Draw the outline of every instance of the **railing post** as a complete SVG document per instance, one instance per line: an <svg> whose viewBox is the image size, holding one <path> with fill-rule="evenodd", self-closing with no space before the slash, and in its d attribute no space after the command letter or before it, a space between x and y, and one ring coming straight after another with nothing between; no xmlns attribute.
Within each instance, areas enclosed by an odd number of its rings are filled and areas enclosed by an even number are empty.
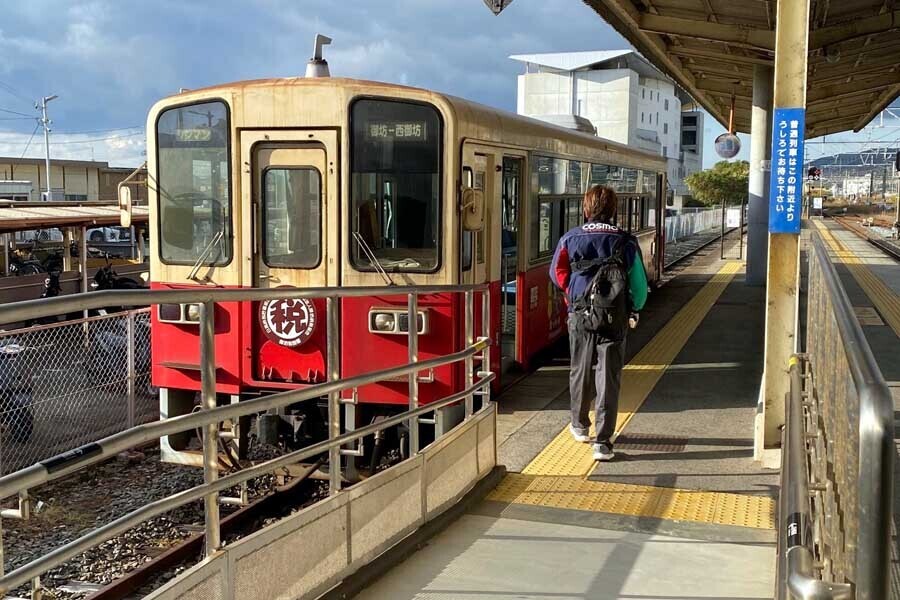
<svg viewBox="0 0 900 600"><path fill-rule="evenodd" d="M127 426L130 428L135 426L136 416L136 384L135 361L135 312L130 310L127 312L126 323L127 327L126 338L127 350L126 354L127 370L126 380L127 384Z"/></svg>
<svg viewBox="0 0 900 600"><path fill-rule="evenodd" d="M330 295L326 300L327 340L327 359L328 381L337 381L340 375L339 326L337 310L338 300ZM328 435L330 440L340 435L340 392L331 392L328 396ZM341 489L341 470L340 447L329 448L329 491L331 495L337 494Z"/></svg>
<svg viewBox="0 0 900 600"><path fill-rule="evenodd" d="M474 344L474 293L471 289L464 293L465 299L465 345L467 349ZM473 365L474 361L473 356L469 356L464 360L465 368L465 386L468 390L473 384ZM474 401L474 396L470 394L465 397L465 419L467 420L473 415ZM503 279L505 280L506 276L504 271Z"/></svg>
<svg viewBox="0 0 900 600"><path fill-rule="evenodd" d="M408 293L407 315L408 319L408 363L418 363L418 322L417 293ZM409 419L409 456L411 457L419 452L419 426L418 418L414 416ZM418 397L418 373L414 371L408 375L409 395L409 409L413 410L419 406Z"/></svg>
<svg viewBox="0 0 900 600"><path fill-rule="evenodd" d="M209 301L200 304L200 342L201 394L203 410L216 409L216 385L214 303ZM218 493L212 492L205 497L204 515L205 523L205 553L207 557L213 555L221 546L219 516ZM214 422L205 425L203 432L204 480L207 485L214 483L218 478L218 424Z"/></svg>
<svg viewBox="0 0 900 600"><path fill-rule="evenodd" d="M486 339L491 339L491 322L490 299L490 293L488 288L481 291L482 297L482 337ZM491 345L489 344L484 347L482 358L482 370L485 374L491 371ZM485 398L490 401L490 385L489 382L486 386L485 395L481 397L484 404Z"/></svg>

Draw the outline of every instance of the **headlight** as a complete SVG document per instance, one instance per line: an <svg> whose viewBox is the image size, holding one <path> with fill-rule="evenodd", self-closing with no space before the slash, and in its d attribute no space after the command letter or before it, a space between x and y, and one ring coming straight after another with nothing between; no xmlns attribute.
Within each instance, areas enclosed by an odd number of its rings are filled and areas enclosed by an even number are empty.
<svg viewBox="0 0 900 600"><path fill-rule="evenodd" d="M375 333L401 335L406 335L409 330L408 316L406 309L376 308L371 308L369 314L369 331ZM418 334L422 335L428 333L429 328L428 309L418 311L417 318Z"/></svg>
<svg viewBox="0 0 900 600"><path fill-rule="evenodd" d="M185 307L185 320L193 322L199 322L200 318L200 306L197 304L187 304Z"/></svg>
<svg viewBox="0 0 900 600"><path fill-rule="evenodd" d="M390 313L373 313L372 315L371 326L373 331L384 332L393 332L395 328L395 323L396 323L394 314Z"/></svg>
<svg viewBox="0 0 900 600"><path fill-rule="evenodd" d="M158 313L160 321L173 322L181 321L181 305L177 304L162 304L158 306Z"/></svg>

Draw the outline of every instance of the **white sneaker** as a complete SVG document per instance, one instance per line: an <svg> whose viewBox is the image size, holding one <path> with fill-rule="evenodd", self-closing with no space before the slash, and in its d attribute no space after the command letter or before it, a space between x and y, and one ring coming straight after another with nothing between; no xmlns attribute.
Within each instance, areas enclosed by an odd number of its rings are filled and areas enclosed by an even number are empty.
<svg viewBox="0 0 900 600"><path fill-rule="evenodd" d="M593 445L593 460L604 462L614 459L614 453L611 445L602 443Z"/></svg>
<svg viewBox="0 0 900 600"><path fill-rule="evenodd" d="M569 430L572 436L577 442L582 443L586 443L590 441L590 435L578 433L575 429L574 426L570 424L569 426Z"/></svg>

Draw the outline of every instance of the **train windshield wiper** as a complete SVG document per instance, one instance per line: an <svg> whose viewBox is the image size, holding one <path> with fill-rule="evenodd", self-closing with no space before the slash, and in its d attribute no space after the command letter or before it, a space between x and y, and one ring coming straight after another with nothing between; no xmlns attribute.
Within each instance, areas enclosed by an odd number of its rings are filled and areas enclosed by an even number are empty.
<svg viewBox="0 0 900 600"><path fill-rule="evenodd" d="M352 235L363 252L366 256L370 263L382 277L389 286L393 286L396 285L365 240L357 230Z"/></svg>
<svg viewBox="0 0 900 600"><path fill-rule="evenodd" d="M187 277L188 280L195 281L197 280L197 274L207 257L212 251L216 244L222 240L224 236L224 230L219 230L212 238L197 259Z"/></svg>

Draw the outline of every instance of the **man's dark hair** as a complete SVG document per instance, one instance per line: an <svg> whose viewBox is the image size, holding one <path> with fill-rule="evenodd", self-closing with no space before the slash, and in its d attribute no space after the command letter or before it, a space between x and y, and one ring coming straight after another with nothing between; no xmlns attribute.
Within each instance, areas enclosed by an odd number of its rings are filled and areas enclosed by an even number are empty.
<svg viewBox="0 0 900 600"><path fill-rule="evenodd" d="M588 221L595 222L614 223L616 218L618 205L618 199L616 193L612 188L602 185L594 185L586 193L583 200L583 212Z"/></svg>

